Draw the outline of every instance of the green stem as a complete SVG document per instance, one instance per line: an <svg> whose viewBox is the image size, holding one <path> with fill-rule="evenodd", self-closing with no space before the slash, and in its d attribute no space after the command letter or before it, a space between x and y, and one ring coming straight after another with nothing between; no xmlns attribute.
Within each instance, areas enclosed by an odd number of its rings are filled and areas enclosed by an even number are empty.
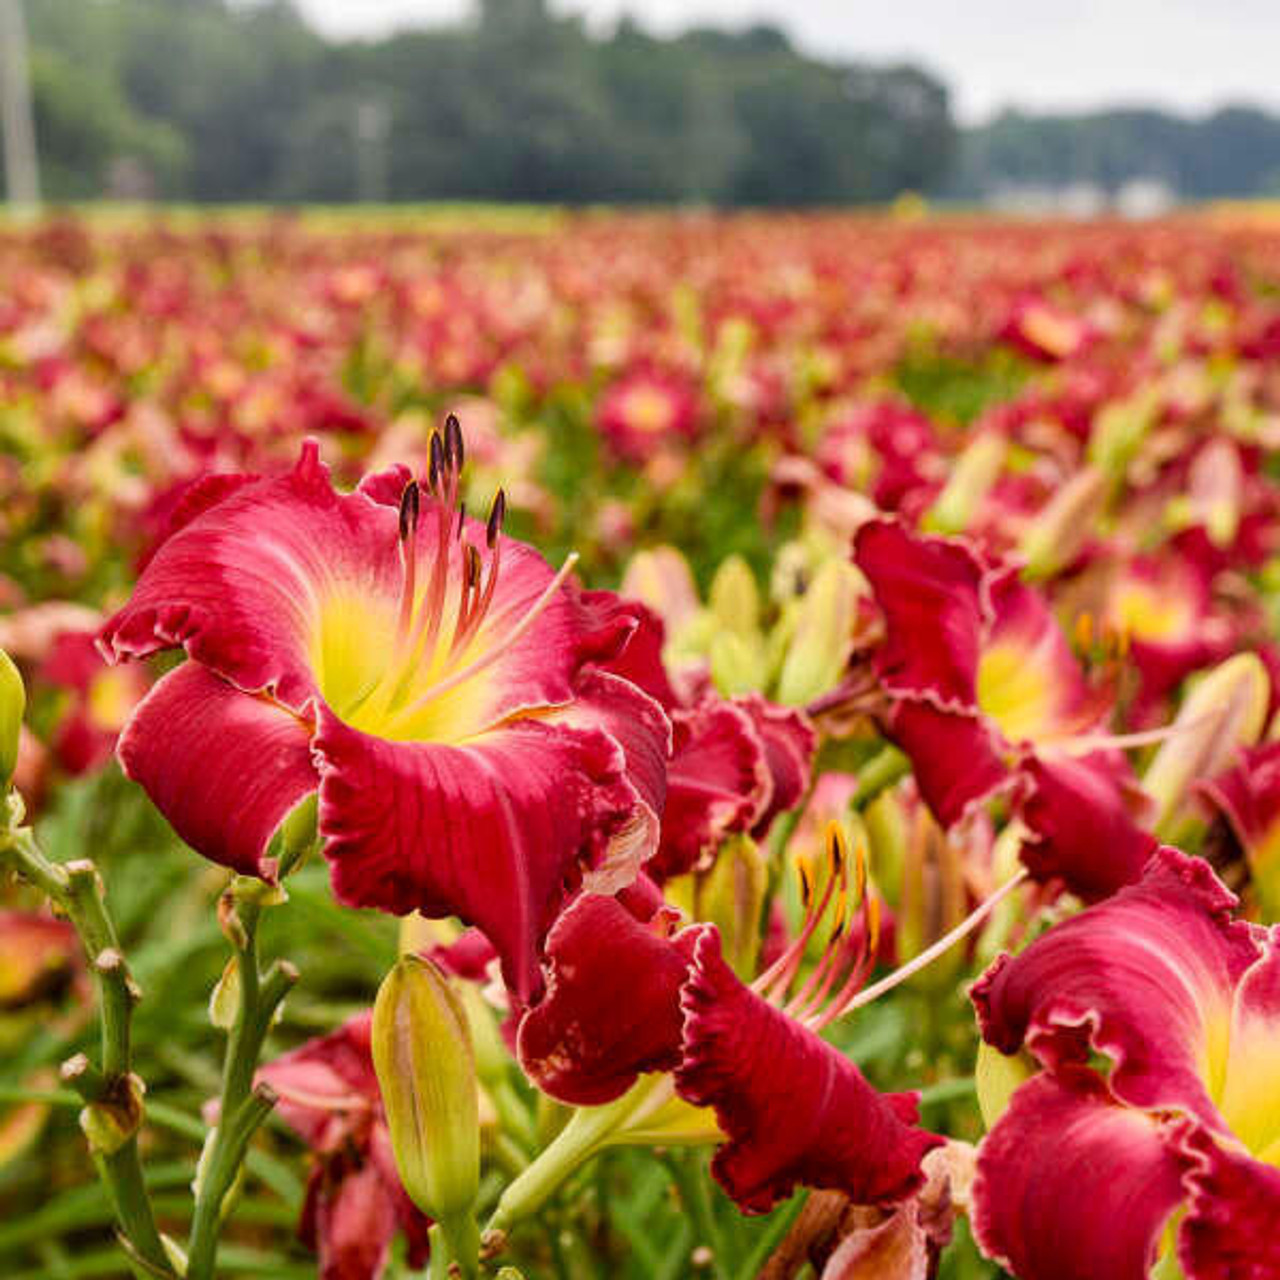
<svg viewBox="0 0 1280 1280"><path fill-rule="evenodd" d="M766 1229L756 1242L737 1272L737 1280L754 1280L800 1214L807 1200L807 1192L802 1191L775 1212L770 1219Z"/></svg>
<svg viewBox="0 0 1280 1280"><path fill-rule="evenodd" d="M246 894L237 896L234 886L228 892L234 923L227 931L235 946L239 985L239 999L225 1054L218 1124L210 1138L211 1145L202 1158L203 1168L197 1180L196 1201L189 1240L187 1280L213 1280L220 1226L225 1215L225 1205L246 1156L249 1141L275 1105L276 1095L267 1086L252 1087L259 1057L275 1011L298 977L295 968L280 961L263 974L259 967L257 929L262 905Z"/></svg>
<svg viewBox="0 0 1280 1280"><path fill-rule="evenodd" d="M910 759L893 745L886 745L858 771L858 786L852 801L853 808L863 808L884 790L905 776L910 770Z"/></svg>
<svg viewBox="0 0 1280 1280"><path fill-rule="evenodd" d="M130 1033L133 1009L141 995L126 965L106 904L102 882L93 863L84 859L61 865L48 860L40 849L31 828L19 825L22 815L21 801L12 793L7 798L10 826L0 834L0 867L7 865L48 897L67 916L80 939L100 996L102 1064L98 1069L83 1058L73 1059L64 1075L86 1104L86 1117L96 1108L113 1108L128 1136L109 1150L92 1150L96 1166L114 1207L121 1231L132 1251L149 1270L164 1275L173 1274L157 1228L143 1179L136 1134L142 1122L141 1087L131 1076Z"/></svg>
<svg viewBox="0 0 1280 1280"><path fill-rule="evenodd" d="M713 1274L720 1280L731 1280L730 1260L724 1239L714 1218L705 1173L701 1168L691 1168L688 1162L679 1155L671 1155L664 1161L672 1175L687 1213L691 1218L702 1243L711 1250Z"/></svg>

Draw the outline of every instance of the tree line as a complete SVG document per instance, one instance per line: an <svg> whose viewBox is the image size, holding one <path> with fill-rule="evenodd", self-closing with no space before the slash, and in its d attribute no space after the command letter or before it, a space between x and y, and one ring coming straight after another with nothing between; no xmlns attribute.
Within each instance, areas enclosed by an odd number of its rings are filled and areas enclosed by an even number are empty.
<svg viewBox="0 0 1280 1280"><path fill-rule="evenodd" d="M673 39L656 38L628 20L607 36L592 35L580 18L552 13L543 0L482 0L467 23L362 41L326 41L284 0L38 0L27 5L36 126L45 192L57 200L136 194L202 201L492 200L793 205L880 201L938 185L952 158L956 137L944 85L913 66L874 67L807 57L775 27L760 25L735 33L699 28Z"/></svg>

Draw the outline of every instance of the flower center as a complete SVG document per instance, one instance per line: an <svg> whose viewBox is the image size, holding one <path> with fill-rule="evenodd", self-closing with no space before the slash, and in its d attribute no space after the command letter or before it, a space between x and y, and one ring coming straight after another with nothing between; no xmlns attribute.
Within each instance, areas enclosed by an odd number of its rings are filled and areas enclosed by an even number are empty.
<svg viewBox="0 0 1280 1280"><path fill-rule="evenodd" d="M520 619L497 635L490 614L501 569L505 494L498 490L485 527L483 548L468 536L465 509L459 498L464 449L458 420L449 414L443 436L432 434L426 491L431 504L424 509L422 485L410 479L401 496L397 536L400 577L395 603L380 608L354 593L329 600L321 618L316 653L322 692L342 720L366 732L394 740L458 741L484 729L492 703L491 669L527 632L564 583L578 557L573 554ZM434 545L423 544L434 522Z"/></svg>

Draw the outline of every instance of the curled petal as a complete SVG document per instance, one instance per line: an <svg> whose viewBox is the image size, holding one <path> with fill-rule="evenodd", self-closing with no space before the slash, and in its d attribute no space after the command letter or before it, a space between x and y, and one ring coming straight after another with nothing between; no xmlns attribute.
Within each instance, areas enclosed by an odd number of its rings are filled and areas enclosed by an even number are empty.
<svg viewBox="0 0 1280 1280"><path fill-rule="evenodd" d="M877 658L881 680L891 692L925 698L937 706L958 710L973 710L976 706L978 665L983 634L990 621L990 602L985 597L984 568L970 548L959 542L913 534L896 521L871 521L860 529L855 540L854 560L869 582L885 618L886 636Z"/></svg>
<svg viewBox="0 0 1280 1280"><path fill-rule="evenodd" d="M857 1204L889 1204L907 1197L922 1184L921 1159L943 1140L916 1127L917 1094L880 1094L868 1084L855 1065L810 1030L778 1010L740 982L721 958L717 933L708 930L695 944L695 962L681 999L685 1012L683 1060L676 1072L677 1091L688 1103L712 1107L728 1140L717 1152L711 1168L716 1178L745 1213L762 1213L789 1195L796 1184L841 1191Z"/></svg>
<svg viewBox="0 0 1280 1280"><path fill-rule="evenodd" d="M1254 879L1268 907L1280 907L1280 742L1271 742L1259 747L1242 749L1238 766L1201 785L1198 790L1224 814L1248 859Z"/></svg>
<svg viewBox="0 0 1280 1280"><path fill-rule="evenodd" d="M921 797L942 826L951 827L982 802L1015 779L1001 756L999 739L988 722L978 715L944 711L926 703L902 700L890 710L887 728L888 734L910 758Z"/></svg>
<svg viewBox="0 0 1280 1280"><path fill-rule="evenodd" d="M667 913L663 912L650 924L642 924L615 899L587 893L569 905L547 937L547 988L543 998L521 1021L516 1045L522 1068L543 1091L572 1105L599 1105L622 1095L643 1071L672 1070L679 1062L683 1019L679 993L688 973L694 942L704 929L696 926L671 939Z"/></svg>
<svg viewBox="0 0 1280 1280"><path fill-rule="evenodd" d="M244 874L270 877L275 872L265 855L272 836L287 813L319 783L310 755L311 724L268 698L243 693L198 662L188 661L161 679L137 707L119 739L117 751L124 772L140 784L181 837L206 858Z"/></svg>
<svg viewBox="0 0 1280 1280"><path fill-rule="evenodd" d="M1141 807L1141 792L1122 753L1098 751L1077 759L1061 753L1027 754L1022 767L1023 787L1018 814L1031 833L1022 845L1021 858L1035 879L1042 882L1058 879L1084 901L1097 901L1138 880L1147 861L1157 847L1157 840L1135 820L1134 810Z"/></svg>
<svg viewBox="0 0 1280 1280"><path fill-rule="evenodd" d="M1015 958L1003 955L978 981L971 991L984 1039L1008 1055L1024 1045L1050 1070L1086 1061L1091 1050L1108 1055L1114 1064L1108 1081L1116 1097L1135 1106L1182 1109L1216 1130L1226 1128L1210 1096L1225 1077L1233 993L1242 975L1258 959L1259 947L1248 925L1229 918L1236 901L1203 861L1164 847L1151 856L1141 881L1052 929Z"/></svg>
<svg viewBox="0 0 1280 1280"><path fill-rule="evenodd" d="M342 497L334 492L314 442L307 443L295 468L286 475L241 486L197 515L166 540L145 568L129 601L104 627L99 642L110 658L141 657L176 645L244 690L270 692L296 710L318 691L308 651L325 597L356 589L393 600L399 573L395 550L395 514L358 495Z"/></svg>
<svg viewBox="0 0 1280 1280"><path fill-rule="evenodd" d="M659 851L648 870L660 878L681 874L706 863L727 835L749 829L766 802L772 786L763 747L748 714L737 706L711 696L692 709L673 711L673 753L668 772L668 789Z"/></svg>
<svg viewBox="0 0 1280 1280"><path fill-rule="evenodd" d="M1181 1163L1167 1141L1164 1121L1115 1101L1099 1077L1087 1069L1066 1069L1060 1076L1039 1075L1017 1090L1008 1109L980 1146L971 1220L978 1246L1021 1280L1141 1280L1155 1261L1164 1224L1184 1197Z"/></svg>
<svg viewBox="0 0 1280 1280"><path fill-rule="evenodd" d="M755 818L751 834L761 839L767 832L775 817L794 808L809 789L813 756L817 743L816 733L805 714L794 709L775 706L756 693L735 699L735 704L747 713L761 742L770 782L769 798Z"/></svg>
<svg viewBox="0 0 1280 1280"><path fill-rule="evenodd" d="M571 891L590 869L610 865L613 843L621 845L629 862L644 853L637 843L646 805L628 776L623 748L601 728L556 724L552 718L518 719L457 745L389 741L354 730L322 706L314 745L321 772L319 819L336 895L342 902L404 914L415 909L427 916L455 915L483 930L500 955L506 982L523 1002L533 999L541 985L538 957L542 940Z"/></svg>
<svg viewBox="0 0 1280 1280"><path fill-rule="evenodd" d="M1275 1228L1280 1219L1280 1170L1219 1144L1203 1128L1188 1126L1183 1149L1192 1164L1186 1178L1191 1190L1189 1210L1178 1235L1178 1257L1188 1280L1273 1280L1280 1275L1280 1233Z"/></svg>
<svg viewBox="0 0 1280 1280"><path fill-rule="evenodd" d="M827 1262L822 1272L821 1280L928 1280L930 1269L929 1240L919 1221L916 1205L910 1201L877 1226L857 1229L843 1240Z"/></svg>

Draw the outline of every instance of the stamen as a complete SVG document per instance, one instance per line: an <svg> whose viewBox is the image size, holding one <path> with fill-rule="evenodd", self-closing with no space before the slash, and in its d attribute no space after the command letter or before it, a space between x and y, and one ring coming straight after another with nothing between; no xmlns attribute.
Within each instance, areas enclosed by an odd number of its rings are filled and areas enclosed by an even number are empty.
<svg viewBox="0 0 1280 1280"><path fill-rule="evenodd" d="M401 542L405 542L416 532L420 514L420 491L416 480L410 479L403 490L399 507L399 537Z"/></svg>
<svg viewBox="0 0 1280 1280"><path fill-rule="evenodd" d="M414 715L428 704L469 680L501 658L523 637L549 605L577 563L578 553L574 552L569 555L559 571L530 608L499 644L487 651L474 661L433 686L420 696L401 713L400 719Z"/></svg>
<svg viewBox="0 0 1280 1280"><path fill-rule="evenodd" d="M430 442L428 476L428 487L431 493L438 496L441 478L445 470L444 449L438 432L433 431Z"/></svg>
<svg viewBox="0 0 1280 1280"><path fill-rule="evenodd" d="M455 414L451 412L446 416L444 442L444 450L445 460L450 470L457 474L461 472L464 460L464 444L459 420Z"/></svg>
<svg viewBox="0 0 1280 1280"><path fill-rule="evenodd" d="M907 980L926 967L978 927L1005 898L1028 878L1027 868L1021 868L1015 875L980 904L966 919L904 965L871 986L834 1001L813 1027L817 1031L835 1020L873 1001Z"/></svg>
<svg viewBox="0 0 1280 1280"><path fill-rule="evenodd" d="M493 500L486 527L486 541L489 548L494 549L505 518L506 499L503 489L499 488Z"/></svg>

